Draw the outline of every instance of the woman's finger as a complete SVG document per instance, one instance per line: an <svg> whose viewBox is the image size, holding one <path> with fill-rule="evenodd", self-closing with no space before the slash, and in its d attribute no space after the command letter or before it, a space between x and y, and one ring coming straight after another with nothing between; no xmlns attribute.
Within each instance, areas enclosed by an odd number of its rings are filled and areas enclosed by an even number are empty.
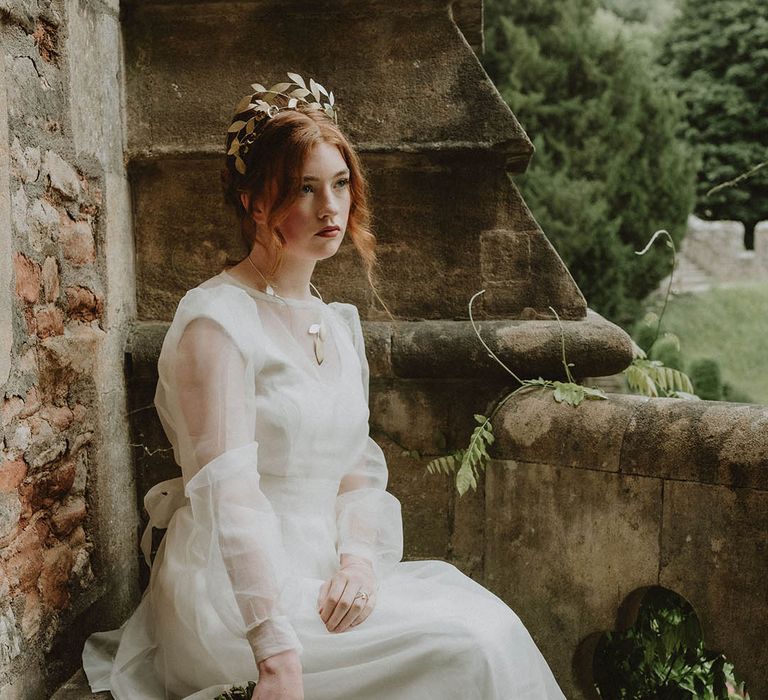
<svg viewBox="0 0 768 700"><path fill-rule="evenodd" d="M340 621L334 631L339 633L345 631L351 627L354 622L364 611L367 605L368 601L365 597L354 597L350 607Z"/></svg>
<svg viewBox="0 0 768 700"><path fill-rule="evenodd" d="M357 609L359 605L354 601L354 597L360 586L353 584L347 584L341 597L337 603L333 612L326 623L326 627L331 631L335 631L341 621L353 606L353 603Z"/></svg>
<svg viewBox="0 0 768 700"><path fill-rule="evenodd" d="M375 599L375 595L371 595L363 608L356 618L350 623L350 627L354 627L360 624L365 621L372 612L375 607L376 602Z"/></svg>
<svg viewBox="0 0 768 700"><path fill-rule="evenodd" d="M321 610L324 602L328 594L330 587L331 583L331 579L329 579L324 582L320 588L316 605L319 611Z"/></svg>
<svg viewBox="0 0 768 700"><path fill-rule="evenodd" d="M329 590L322 607L320 614L323 621L327 627L330 617L333 615L336 608L343 597L347 581L343 577L334 576L331 582Z"/></svg>

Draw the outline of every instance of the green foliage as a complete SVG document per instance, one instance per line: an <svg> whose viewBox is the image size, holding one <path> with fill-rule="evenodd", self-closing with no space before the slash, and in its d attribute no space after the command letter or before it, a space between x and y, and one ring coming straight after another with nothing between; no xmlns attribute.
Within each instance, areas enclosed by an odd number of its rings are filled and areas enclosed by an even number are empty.
<svg viewBox="0 0 768 700"><path fill-rule="evenodd" d="M448 474L456 473L456 487L459 495L463 495L471 487L476 491L479 474L479 470L484 469L490 458L487 449L495 439L490 421L487 417L479 414L474 414L475 420L480 424L473 430L468 449L460 449L449 455L436 458L428 463L426 468L429 474L441 473Z"/></svg>
<svg viewBox="0 0 768 700"><path fill-rule="evenodd" d="M671 25L662 59L676 80L676 88L687 107L685 138L697 148L701 161L697 182L696 212L705 219L737 219L745 223L749 240L755 222L768 217L768 168L753 170L768 154L768 132L765 128L765 116L768 112L768 3L751 0L681 0L681 14ZM737 187L725 187L707 196L707 192L716 185L751 170L752 176L739 182Z"/></svg>
<svg viewBox="0 0 768 700"><path fill-rule="evenodd" d="M554 0L519 3L490 0L486 1L486 52L483 59L486 69L533 141L537 151L526 174L516 179L526 201L568 267L592 308L623 326L638 316L640 300L653 290L667 270L664 255L654 252L638 263L631 252L643 242L647 231L672 222L672 236L678 241L683 235L686 217L692 206L695 164L686 145L677 137L683 108L650 58L618 32L608 33L595 22L596 3L589 0Z"/></svg>
<svg viewBox="0 0 768 700"><path fill-rule="evenodd" d="M635 326L631 334L638 346L647 354L656 340L659 332L659 319L658 315L652 312L648 312L643 317Z"/></svg>
<svg viewBox="0 0 768 700"><path fill-rule="evenodd" d="M255 682L249 680L247 687L239 686L234 686L228 691L215 697L214 700L251 700L256 686Z"/></svg>
<svg viewBox="0 0 768 700"><path fill-rule="evenodd" d="M722 400L724 395L722 378L720 367L717 361L711 358L698 358L690 363L688 373L693 383L696 392L702 399L711 400Z"/></svg>
<svg viewBox="0 0 768 700"><path fill-rule="evenodd" d="M671 333L665 333L662 337L658 338L653 345L649 353L649 357L660 362L668 368L683 370L684 364L680 346L680 342L678 337Z"/></svg>
<svg viewBox="0 0 768 700"><path fill-rule="evenodd" d="M599 642L593 659L593 672L599 695L607 700L689 700L696 698L703 700L723 700L746 697L743 686L736 682L733 667L722 655L705 650L699 624L692 607L677 594L662 588L653 588L644 597L635 625L626 631L605 633Z"/></svg>
<svg viewBox="0 0 768 700"><path fill-rule="evenodd" d="M684 398L697 398L694 394L694 386L688 376L682 372L665 366L659 360L651 360L642 357L634 358L632 364L624 372L629 387L632 392L651 397Z"/></svg>

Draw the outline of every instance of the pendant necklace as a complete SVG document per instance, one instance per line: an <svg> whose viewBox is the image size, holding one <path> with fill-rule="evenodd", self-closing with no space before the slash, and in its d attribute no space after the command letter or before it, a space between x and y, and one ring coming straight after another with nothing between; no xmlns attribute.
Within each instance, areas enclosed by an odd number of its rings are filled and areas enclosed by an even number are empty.
<svg viewBox="0 0 768 700"><path fill-rule="evenodd" d="M311 324L306 332L314 336L314 352L317 363L321 365L324 359L324 344L326 333L325 326L321 317L320 322ZM247 257L249 262L262 278L266 285L266 294L283 300L252 260L249 253ZM310 281L310 286L315 289L322 302L322 297L317 289Z"/></svg>

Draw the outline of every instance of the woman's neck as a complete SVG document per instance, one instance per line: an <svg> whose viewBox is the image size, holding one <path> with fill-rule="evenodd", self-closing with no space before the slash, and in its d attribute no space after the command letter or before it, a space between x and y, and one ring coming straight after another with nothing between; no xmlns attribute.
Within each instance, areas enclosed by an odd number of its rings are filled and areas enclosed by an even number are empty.
<svg viewBox="0 0 768 700"><path fill-rule="evenodd" d="M314 296L310 290L310 282L316 261L301 259L297 260L284 256L278 271L268 280L278 295L287 298L306 300ZM268 264L265 255L258 252L254 248L249 256L227 271L244 283L265 292Z"/></svg>

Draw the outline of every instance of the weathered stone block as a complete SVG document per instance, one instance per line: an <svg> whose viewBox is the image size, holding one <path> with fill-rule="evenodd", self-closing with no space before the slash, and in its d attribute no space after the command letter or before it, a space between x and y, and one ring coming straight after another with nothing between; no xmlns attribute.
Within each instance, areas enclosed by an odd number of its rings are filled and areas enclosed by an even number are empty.
<svg viewBox="0 0 768 700"><path fill-rule="evenodd" d="M567 698L582 698L573 666L575 651L586 636L614 628L616 611L626 596L638 587L657 582L662 494L660 480L582 469L570 469L549 465L494 460L488 471L486 489L486 584L519 614L548 661Z"/></svg>
<svg viewBox="0 0 768 700"><path fill-rule="evenodd" d="M768 407L711 401L683 401L675 399L654 399L639 407L628 424L622 454L622 471L629 473L768 490ZM657 449L648 449L648 445L654 445Z"/></svg>
<svg viewBox="0 0 768 700"><path fill-rule="evenodd" d="M80 184L78 175L75 169L58 154L50 150L45 153L43 160L43 170L44 174L48 179L50 186L61 195L64 199L71 200L76 200L80 194Z"/></svg>
<svg viewBox="0 0 768 700"><path fill-rule="evenodd" d="M187 150L190 146L221 149L225 126L235 105L254 80L277 82L285 77L274 66L327 66L326 75L307 74L334 91L352 141L369 143L383 150L423 144L432 148L482 144L508 153L517 170L524 170L533 149L513 114L501 100L451 18L445 3L369 2L327 4L313 10L304 2L276 0L232 6L224 23L216 4L186 4L182 14L171 4L137 4L125 23L128 103L129 149L132 153L160 147ZM360 46L377 59L361 61ZM195 119L189 120L189 100L194 96ZM275 28L290 27L290 41L286 41L285 30ZM245 37L258 37L258 41L243 41Z"/></svg>
<svg viewBox="0 0 768 700"><path fill-rule="evenodd" d="M0 541L16 530L19 522L19 517L21 514L21 504L18 494L13 492L2 492L0 495Z"/></svg>
<svg viewBox="0 0 768 700"><path fill-rule="evenodd" d="M711 650L723 652L747 680L750 697L759 698L768 695L768 587L768 492L745 488L732 489L724 486L669 480L664 489L660 583L682 595L692 603L700 621L706 646Z"/></svg>
<svg viewBox="0 0 768 700"><path fill-rule="evenodd" d="M627 422L646 399L636 396L611 395L609 400L587 400L577 407L555 401L551 390L529 389L507 402L498 415L495 433L498 437L492 448L492 456L502 459L613 471L621 469L621 453Z"/></svg>
<svg viewBox="0 0 768 700"><path fill-rule="evenodd" d="M41 163L40 147L29 147L23 148L18 137L14 136L13 141L10 147L11 163L11 172L23 182L28 183L36 181L39 175Z"/></svg>

